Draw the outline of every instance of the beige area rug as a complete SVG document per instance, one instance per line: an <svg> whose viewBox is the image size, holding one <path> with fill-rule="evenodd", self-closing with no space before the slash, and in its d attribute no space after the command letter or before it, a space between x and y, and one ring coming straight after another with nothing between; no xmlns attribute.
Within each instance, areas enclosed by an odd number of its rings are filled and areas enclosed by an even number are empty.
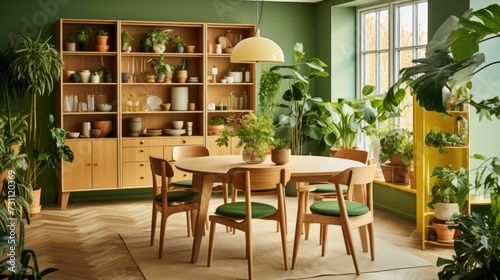
<svg viewBox="0 0 500 280"><path fill-rule="evenodd" d="M215 240L214 260L211 267L207 267L208 241L208 235L203 238L199 258L196 264L190 264L191 255L192 239L186 236L185 221L185 214L175 214L168 219L163 259L158 259L158 228L154 247L149 245L150 232L120 233L122 238L133 258L147 280L172 279L247 279L247 263L245 257L245 244L243 232L238 232L234 235L226 232L225 227L218 225ZM356 274L351 256L346 254L340 227L330 226L327 252L325 257L321 257L321 247L318 242L319 237L317 225L312 225L309 240L301 240L296 269L285 271L283 262L280 235L276 230L276 223L271 221L258 221L254 223L253 245L254 263L254 279L297 279L331 275ZM359 235L357 231L353 231L353 235L356 239L357 257L362 273L427 266L433 265L418 257L400 249L380 239L376 239L375 246L376 259L372 263L369 253L363 253L358 239ZM288 215L289 219L288 228L288 251L289 267L291 264L296 212L292 210Z"/></svg>

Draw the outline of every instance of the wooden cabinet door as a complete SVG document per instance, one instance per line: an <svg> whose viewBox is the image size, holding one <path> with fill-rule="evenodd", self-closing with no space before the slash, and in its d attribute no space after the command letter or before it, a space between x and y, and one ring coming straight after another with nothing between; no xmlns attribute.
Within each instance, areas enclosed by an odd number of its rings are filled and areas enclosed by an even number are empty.
<svg viewBox="0 0 500 280"><path fill-rule="evenodd" d="M76 140L74 141L66 141L66 145L68 145L74 153L74 158L73 162L69 162L63 161L62 168L62 190L92 189L92 145L91 141L85 140Z"/></svg>
<svg viewBox="0 0 500 280"><path fill-rule="evenodd" d="M118 178L117 149L117 140L104 140L102 141L94 141L92 154L93 158L93 188L118 188Z"/></svg>

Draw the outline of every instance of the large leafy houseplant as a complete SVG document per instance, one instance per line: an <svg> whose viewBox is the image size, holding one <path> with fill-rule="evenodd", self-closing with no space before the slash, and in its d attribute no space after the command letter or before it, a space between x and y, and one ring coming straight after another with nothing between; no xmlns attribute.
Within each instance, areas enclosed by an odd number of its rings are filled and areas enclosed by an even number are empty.
<svg viewBox="0 0 500 280"><path fill-rule="evenodd" d="M327 65L318 58L307 58L303 48L302 43L296 43L294 47L293 65L280 65L270 68L271 72L282 69L292 71L281 75L284 81L289 81L289 88L283 94L282 98L285 102L278 105L282 110L279 116L279 127L287 127L289 130L289 143L292 154L299 155L303 153L302 149L305 142L310 139L318 140L322 140L322 128L314 121L308 121L308 115L312 114L317 108L316 103L323 100L317 97L313 97L309 91L312 81L319 77L328 77L329 75L326 69Z"/></svg>
<svg viewBox="0 0 500 280"><path fill-rule="evenodd" d="M435 209L437 203L456 203L458 206L458 211L463 211L469 191L469 185L468 170L463 167L453 170L451 164L444 167L436 167L431 174L431 178L435 176L436 180L431 189L432 200L427 204L430 209Z"/></svg>
<svg viewBox="0 0 500 280"><path fill-rule="evenodd" d="M469 93L472 77L485 68L496 64L500 61L492 62L481 68L477 69L485 60L485 55L479 51L480 44L491 39L497 38L500 33L500 5L494 4L474 12L470 10L461 17L451 16L444 22L427 45L425 58L417 59L413 61L416 65L401 69L399 80L390 88L384 101L384 105L388 110L400 104L406 93L406 88L413 94L420 105L428 111L434 111L447 114L445 105L449 96L443 93L449 91L459 103L468 103L476 109L480 117L485 117L489 119L493 116L500 117L500 98L497 96L493 98L478 101L473 99Z"/></svg>
<svg viewBox="0 0 500 280"><path fill-rule="evenodd" d="M60 54L54 46L49 42L50 38L44 40L41 37L41 29L34 39L24 36L20 36L22 40L19 45L14 46L15 53L14 58L9 66L13 77L16 81L15 88L9 88L23 94L20 98L29 100L29 110L28 129L22 146L21 151L27 154L27 166L26 170L22 170L18 176L22 183L29 184L34 188L39 187L37 183L37 178L42 171L48 167L54 168L61 158L67 161L73 161L73 153L69 147L64 144L66 131L60 128L54 127L53 117L49 115L48 126L52 138L56 144L51 143L46 147L42 147L41 134L39 127L40 121L38 118L38 99L53 92L55 82L59 79L61 70L63 63Z"/></svg>

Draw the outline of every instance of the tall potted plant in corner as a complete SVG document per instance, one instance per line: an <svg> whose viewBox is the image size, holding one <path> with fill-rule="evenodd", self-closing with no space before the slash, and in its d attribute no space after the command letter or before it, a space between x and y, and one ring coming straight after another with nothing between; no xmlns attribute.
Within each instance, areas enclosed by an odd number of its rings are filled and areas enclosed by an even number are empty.
<svg viewBox="0 0 500 280"><path fill-rule="evenodd" d="M272 67L270 71L276 71L282 69L291 71L291 73L282 74L282 78L286 81L289 81L289 87L284 93L282 98L285 102L278 105L281 109L281 113L279 116L279 127L287 127L289 130L290 141L289 142L292 154L299 155L303 153L302 149L305 141L309 139L321 140L322 136L321 127L315 123L310 123L307 121L308 115L312 113L311 111L317 108L316 103L322 101L322 98L312 97L309 90L312 81L319 77L329 77L329 73L324 68L328 66L318 58L306 58L302 43L296 43L294 47L294 57L292 65L280 65Z"/></svg>
<svg viewBox="0 0 500 280"><path fill-rule="evenodd" d="M15 56L9 68L12 72L13 77L17 82L17 92L24 92L24 96L29 102L29 107L30 113L28 121L28 130L22 146L21 151L27 154L27 166L26 170L22 170L18 176L22 183L31 185L34 190L41 189L37 182L37 178L44 169L48 167L53 168L60 162L61 158L67 161L72 161L74 155L70 148L64 144L66 133L63 129L54 127L53 116L49 117L47 125L49 129L53 142L44 147L41 139L42 133L38 126L42 123L38 118L38 98L48 95L53 91L55 81L60 78L60 74L63 64L60 54L54 46L49 43L50 38L43 40L41 37L42 29L34 39L20 35L22 40L20 44L15 47Z"/></svg>

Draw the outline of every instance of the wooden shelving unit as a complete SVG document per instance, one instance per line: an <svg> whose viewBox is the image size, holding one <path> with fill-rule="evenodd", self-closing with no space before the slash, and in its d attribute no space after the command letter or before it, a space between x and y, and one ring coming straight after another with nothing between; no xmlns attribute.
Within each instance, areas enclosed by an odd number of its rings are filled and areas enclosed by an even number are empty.
<svg viewBox="0 0 500 280"><path fill-rule="evenodd" d="M149 163L149 155L171 159L171 148L176 145L206 145L212 154L230 154L239 153L233 145L227 148L215 145L216 136L208 136L207 131L207 120L214 116L228 116L232 114L244 114L255 110L256 103L255 92L255 64L230 64L230 53L215 54L215 47L220 36L225 36L231 40L233 46L240 40L254 35L255 26L251 24L222 24L212 23L67 19L60 19L55 24L55 41L65 64L57 89L56 110L58 125L68 131L81 131L83 122L107 119L113 121L113 129L106 138L89 138L67 139L66 143L75 151L75 162L62 164L58 178L59 200L61 204L61 209L65 209L71 192L133 188L146 188L151 186ZM174 77L171 83L147 83L144 76L154 74L154 69L146 62L152 58L158 58L161 54L152 52L140 52L139 41L153 28L173 30L168 37L179 35L190 45L195 45L194 53L175 53L169 45L163 54L166 63L177 66L184 59L189 60L188 77L198 77L198 83L180 83ZM88 51L64 51L64 42L81 25L88 25L94 32L102 27L109 32L109 50L105 52L95 51L95 36L91 37ZM131 118L141 118L142 128L154 128L161 129L172 128L172 121L183 120L185 129L187 122L193 122L193 133L189 136L185 134L177 136L130 136L130 126ZM88 94L103 96L114 106L111 112L67 112L64 107L64 97L71 95L77 96L79 101L85 102ZM160 99L164 103L172 103L172 89L178 87L187 87L189 103L195 103L195 110L190 111L186 110L169 111L151 110L148 106L148 98ZM103 65L112 76L112 82L86 83L70 83L65 71L72 70L76 72L87 69L94 73ZM245 93L247 97L247 108L208 111L206 103L227 104L230 92L239 97ZM221 84L220 79L235 69L246 69L250 75L249 80L228 84ZM120 34L126 30L133 39L131 52L122 52ZM131 96L135 96L139 102L139 109L133 112L127 105ZM133 75L126 83L121 80L121 72L128 72ZM217 80L213 82L211 72L213 66L218 68ZM176 171L176 179L186 178L190 175ZM81 177L84 173L85 179L75 179Z"/></svg>

